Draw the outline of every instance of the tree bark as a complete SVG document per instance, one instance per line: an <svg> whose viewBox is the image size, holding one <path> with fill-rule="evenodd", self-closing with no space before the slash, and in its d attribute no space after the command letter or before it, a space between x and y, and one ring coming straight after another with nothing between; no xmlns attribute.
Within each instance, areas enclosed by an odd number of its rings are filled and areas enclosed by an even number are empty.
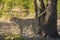
<svg viewBox="0 0 60 40"><path fill-rule="evenodd" d="M38 9L37 4L37 0L34 0L34 4L35 14L36 19L38 16Z"/></svg>
<svg viewBox="0 0 60 40"><path fill-rule="evenodd" d="M44 12L42 16L39 16L38 21L39 21L38 25L39 29L38 30L38 34L42 37L44 37L45 33L44 33L41 25L44 23L45 17L45 11L44 13L45 9L44 2L43 0L39 0L40 5L39 8L40 10L39 15L43 13L41 12Z"/></svg>
<svg viewBox="0 0 60 40"><path fill-rule="evenodd" d="M44 25L43 28L46 33L47 33L48 37L53 38L57 38L59 36L57 30L57 0L48 0L48 7L47 5L46 10L45 21L43 25Z"/></svg>
<svg viewBox="0 0 60 40"><path fill-rule="evenodd" d="M43 16L38 17L38 13L39 15L45 10L45 8L43 0L38 0L39 2L39 3L37 6L37 0L34 0L35 12L36 13L35 16L38 22L37 21L38 25L37 33L41 38L43 36L42 32L41 23L45 22L44 21L44 18L45 18L44 15L45 17L45 13ZM38 11L38 6L39 5L39 9ZM39 11L39 13L37 12Z"/></svg>
<svg viewBox="0 0 60 40"><path fill-rule="evenodd" d="M47 4L45 8L43 0L39 0L40 4L39 9L40 7L40 9L39 15L40 15L41 14L43 15L39 16L39 17L38 20L39 23L37 24L39 25L38 34L41 34L42 37L47 37L48 36L50 38L58 38L59 36L57 30L57 0L47 0ZM44 32L45 35L44 36L42 32ZM35 6L36 6L36 5L35 4ZM36 9L37 9L37 8L36 7ZM37 11L36 12L37 14Z"/></svg>

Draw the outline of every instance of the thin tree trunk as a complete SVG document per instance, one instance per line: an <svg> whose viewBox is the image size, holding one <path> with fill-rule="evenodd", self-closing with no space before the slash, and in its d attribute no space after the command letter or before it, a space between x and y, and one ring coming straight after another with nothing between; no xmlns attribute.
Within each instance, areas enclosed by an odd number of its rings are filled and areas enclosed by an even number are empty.
<svg viewBox="0 0 60 40"><path fill-rule="evenodd" d="M45 34L44 32L43 34L43 30L41 25L44 23L45 16L45 12L43 11L45 11L44 1L43 0L39 0L40 4L39 8L40 6L40 10L39 15L43 12L44 12L44 13L42 16L39 16L38 20L40 22L38 24L39 28L38 31L39 29L38 34L41 35L43 38Z"/></svg>
<svg viewBox="0 0 60 40"><path fill-rule="evenodd" d="M38 21L37 17L38 19L38 9L37 4L37 0L32 1L34 2L34 6L35 14L36 21L36 25L38 25ZM35 35L33 36L38 35L37 32L37 30L38 26L37 27L33 26L33 28ZM34 23L33 22L33 24L34 24Z"/></svg>
<svg viewBox="0 0 60 40"><path fill-rule="evenodd" d="M35 14L36 19L38 16L38 9L37 4L37 0L34 0L34 4Z"/></svg>

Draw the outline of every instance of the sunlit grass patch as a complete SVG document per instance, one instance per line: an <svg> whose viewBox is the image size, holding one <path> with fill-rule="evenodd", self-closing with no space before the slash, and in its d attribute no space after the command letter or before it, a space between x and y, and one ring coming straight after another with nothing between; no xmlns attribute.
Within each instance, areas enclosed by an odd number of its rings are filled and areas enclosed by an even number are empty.
<svg viewBox="0 0 60 40"><path fill-rule="evenodd" d="M16 35L12 36L11 35L7 36L3 39L6 40L24 40L23 37L19 36L21 35Z"/></svg>

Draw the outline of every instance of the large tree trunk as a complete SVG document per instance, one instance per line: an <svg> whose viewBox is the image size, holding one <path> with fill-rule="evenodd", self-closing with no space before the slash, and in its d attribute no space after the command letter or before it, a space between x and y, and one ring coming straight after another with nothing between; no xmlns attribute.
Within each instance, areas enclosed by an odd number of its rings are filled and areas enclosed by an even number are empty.
<svg viewBox="0 0 60 40"><path fill-rule="evenodd" d="M57 38L58 37L57 26L57 0L48 0L48 7L47 5L46 10L45 21L43 25L44 25L43 28L43 30L47 33L48 37L53 38Z"/></svg>
<svg viewBox="0 0 60 40"><path fill-rule="evenodd" d="M38 19L39 24L38 22L39 25L39 29L38 34L40 34L41 32L41 36L44 37L43 33L42 35L42 31L44 32L46 38L48 36L50 38L58 38L59 36L57 30L57 0L47 0L47 6L45 8L43 0L39 0L40 4L39 8L40 6L40 11L39 15L40 15ZM35 11L36 13L37 15L37 11ZM36 5L35 4L35 6L36 6ZM34 7L37 8L35 10L38 8Z"/></svg>

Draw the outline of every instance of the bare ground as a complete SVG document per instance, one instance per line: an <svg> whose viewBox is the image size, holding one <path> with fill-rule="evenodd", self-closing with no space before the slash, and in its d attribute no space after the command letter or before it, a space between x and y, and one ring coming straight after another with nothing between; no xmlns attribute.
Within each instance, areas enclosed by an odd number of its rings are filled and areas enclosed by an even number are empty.
<svg viewBox="0 0 60 40"><path fill-rule="evenodd" d="M21 23L19 24L19 23L17 23L18 22L20 21L21 22L22 21L23 24L24 26L24 28L26 27L27 29L24 29L24 32L27 32L23 34L26 34L27 36L30 36L33 35L33 33L32 30L31 30L32 28L30 27L33 23L37 21L33 19L28 19L28 20L25 19L24 20L19 20L19 19L16 21L16 20L13 20L14 22L11 23L11 21L9 21L9 19L4 20L2 19L0 20L0 33L2 30L1 28L3 28L4 29L3 32L7 31L6 32L9 32L8 34L11 32L12 32L13 34L16 33L17 34L17 33L20 33L20 31L19 31L20 29L19 29L19 26ZM57 40L57 39L47 39L47 38L44 38L42 39L43 38L35 37L35 38L26 37L25 35L24 40L37 40L38 39L38 40ZM57 28L58 28L58 31L60 35L60 20L58 19L57 24L58 25ZM0 35L0 40L3 40L3 37L6 37L2 35ZM36 23L34 25L37 26L35 25ZM17 23L17 24L16 24ZM29 26L29 27L28 26ZM29 28L30 28L30 29ZM10 32L9 31L10 31ZM3 33L4 34L4 33ZM27 33L27 34L26 33ZM59 39L58 39L59 40Z"/></svg>

